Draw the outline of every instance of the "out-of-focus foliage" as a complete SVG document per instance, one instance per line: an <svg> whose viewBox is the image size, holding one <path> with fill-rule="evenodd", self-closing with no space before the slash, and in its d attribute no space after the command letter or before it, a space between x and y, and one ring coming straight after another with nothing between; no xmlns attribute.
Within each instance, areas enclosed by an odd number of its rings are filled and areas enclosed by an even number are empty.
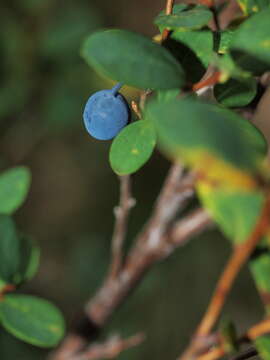
<svg viewBox="0 0 270 360"><path fill-rule="evenodd" d="M60 1L56 2L51 0L35 1L25 0L19 2L2 0L1 5L0 21L2 30L0 36L0 72L1 76L0 89L0 120L12 116L20 116L31 109L31 116L37 117L42 123L44 129L52 131L79 125L80 114L84 99L93 88L93 80L95 76L85 66L79 56L79 49L83 38L91 31L100 26L101 22L97 13L92 6L85 1L81 1L76 7L72 1Z"/></svg>

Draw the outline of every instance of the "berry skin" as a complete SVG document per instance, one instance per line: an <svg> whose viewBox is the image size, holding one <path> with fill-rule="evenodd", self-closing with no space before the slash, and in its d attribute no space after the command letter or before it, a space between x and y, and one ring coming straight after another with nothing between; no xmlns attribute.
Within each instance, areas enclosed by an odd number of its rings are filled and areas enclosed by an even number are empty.
<svg viewBox="0 0 270 360"><path fill-rule="evenodd" d="M109 140L115 137L121 130L124 127L129 123L130 117L130 109L124 97L120 94L118 92L123 85L119 83L110 90L102 90L95 93L88 99L84 110L83 117L85 126L89 134L93 137L99 140Z"/></svg>

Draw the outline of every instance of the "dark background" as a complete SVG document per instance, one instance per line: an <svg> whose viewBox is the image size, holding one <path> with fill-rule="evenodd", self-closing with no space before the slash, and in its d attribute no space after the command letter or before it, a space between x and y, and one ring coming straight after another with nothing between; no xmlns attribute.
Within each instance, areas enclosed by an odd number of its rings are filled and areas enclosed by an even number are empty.
<svg viewBox="0 0 270 360"><path fill-rule="evenodd" d="M78 55L84 36L100 27L119 27L138 31L151 36L158 32L152 24L152 19L164 6L165 0L116 1L72 0L0 0L0 167L4 169L19 164L25 164L31 168L33 176L31 191L26 203L16 214L16 219L21 229L34 237L42 249L41 264L38 275L22 290L51 300L61 308L65 315L68 326L89 297L93 295L103 278L109 262L109 252L113 221L112 209L118 202L118 181L108 163L108 153L110 142L99 142L89 137L82 125L82 113L85 102L91 93L100 89L110 87L112 82L101 78L90 69ZM177 251L167 260L155 266L133 294L113 317L103 336L117 332L126 337L142 330L147 333L147 341L138 348L126 351L118 358L122 360L149 359L175 359L191 335L205 308L212 290L230 251L229 243L215 229L193 240ZM161 155L156 152L150 162L134 176L134 195L137 200L137 207L132 212L127 243L131 244L133 237L146 220L169 165ZM226 307L226 314L237 322L240 332L260 318L262 309L248 270L243 270ZM0 360L28 360L45 358L46 352L17 341L0 329ZM130 99L136 98L137 92L133 89L125 87L122 92Z"/></svg>

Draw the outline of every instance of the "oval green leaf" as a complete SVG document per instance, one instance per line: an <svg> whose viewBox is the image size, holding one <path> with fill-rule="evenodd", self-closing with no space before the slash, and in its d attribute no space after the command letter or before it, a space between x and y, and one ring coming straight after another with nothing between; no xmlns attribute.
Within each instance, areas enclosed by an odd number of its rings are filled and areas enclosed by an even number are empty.
<svg viewBox="0 0 270 360"><path fill-rule="evenodd" d="M20 258L19 263L16 274L15 274L13 279L13 283L18 284L22 283L33 278L37 271L39 266L40 250L38 246L33 242L31 238L25 235L20 235Z"/></svg>
<svg viewBox="0 0 270 360"><path fill-rule="evenodd" d="M270 28L269 24L270 14L270 8L268 8L252 16L243 23L234 34L230 47L232 56L236 63L243 68L256 74L260 74L270 69Z"/></svg>
<svg viewBox="0 0 270 360"><path fill-rule="evenodd" d="M184 73L182 67L172 55L163 47L153 42L149 39L139 34L124 30L112 29L114 30L105 30L96 32L89 36L83 44L82 55L86 62L97 71L105 76L117 81L139 88L163 89L178 88L184 84Z"/></svg>
<svg viewBox="0 0 270 360"><path fill-rule="evenodd" d="M30 185L31 175L29 169L25 167L15 167L0 174L0 213L5 214L11 214L17 210L21 206L25 199L28 193Z"/></svg>
<svg viewBox="0 0 270 360"><path fill-rule="evenodd" d="M151 122L144 120L140 120L125 127L114 140L111 146L109 158L112 169L119 175L124 175L134 173L146 163L150 157L156 144L156 135L155 130Z"/></svg>
<svg viewBox="0 0 270 360"><path fill-rule="evenodd" d="M203 30L199 31L185 31L187 32L179 31L174 31L171 36L175 40L180 42L185 45L193 51L204 66L207 67L213 56L213 52L214 42L213 35L212 31L208 30Z"/></svg>
<svg viewBox="0 0 270 360"><path fill-rule="evenodd" d="M240 107L245 106L251 102L256 95L257 89L257 84L255 78L250 78L241 80L231 79L223 84L217 84L214 88L214 95L218 102L227 107Z"/></svg>
<svg viewBox="0 0 270 360"><path fill-rule="evenodd" d="M0 215L0 237L1 241L0 242L0 278L9 283L13 283L13 277L17 271L20 261L20 241L19 237L17 233L15 224L12 218L6 215Z"/></svg>
<svg viewBox="0 0 270 360"><path fill-rule="evenodd" d="M158 26L162 28L167 28L173 30L189 30L198 29L202 27L208 23L212 17L212 12L206 7L198 5L200 6L196 6L190 10L186 10L169 15L161 14L155 19L154 23Z"/></svg>
<svg viewBox="0 0 270 360"><path fill-rule="evenodd" d="M146 109L146 118L153 121L157 130L161 145L163 149L167 154L175 159L180 158L190 163L190 165L197 165L200 160L200 154L207 153L239 168L251 171L258 171L258 166L265 155L265 140L259 131L250 123L233 112L213 105L190 99L174 99L163 103L156 101L149 103Z"/></svg>
<svg viewBox="0 0 270 360"><path fill-rule="evenodd" d="M13 294L11 295L6 295L0 303L0 320L5 329L21 340L34 345L42 347L52 347L58 344L64 335L65 325L63 317L59 310L56 307L46 300L35 297L24 295L17 295Z"/></svg>

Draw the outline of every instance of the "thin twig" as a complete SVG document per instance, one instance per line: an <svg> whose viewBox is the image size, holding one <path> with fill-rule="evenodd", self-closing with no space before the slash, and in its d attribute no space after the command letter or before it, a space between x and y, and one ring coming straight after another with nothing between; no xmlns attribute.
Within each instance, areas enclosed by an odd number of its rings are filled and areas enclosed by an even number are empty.
<svg viewBox="0 0 270 360"><path fill-rule="evenodd" d="M270 333L270 319L268 318L251 327L247 332L245 336L247 338L251 340L253 340L257 338L262 335L267 334L265 333Z"/></svg>
<svg viewBox="0 0 270 360"><path fill-rule="evenodd" d="M250 359L250 358L258 355L258 351L254 348L253 349L249 349L234 356L229 359L230 360L245 360Z"/></svg>
<svg viewBox="0 0 270 360"><path fill-rule="evenodd" d="M123 270L113 282L109 282L107 278L95 297L90 300L86 307L86 311L89 318L99 326L103 325L114 311L125 298L130 291L141 278L146 270L155 261L156 253L159 248L162 237L166 231L170 221L171 221L180 207L185 205L188 199L194 193L189 190L184 193L177 193L176 190L179 185L183 170L181 166L177 165L173 165L166 179L153 211L152 215L142 231L135 240L135 245L128 256Z"/></svg>
<svg viewBox="0 0 270 360"><path fill-rule="evenodd" d="M171 15L173 11L174 1L175 0L167 0L166 5L165 14L167 15ZM162 33L162 41L165 41L168 37L170 33L170 30L168 29L164 29Z"/></svg>
<svg viewBox="0 0 270 360"><path fill-rule="evenodd" d="M157 202L154 208L153 214L144 229L138 236L135 242L135 245L130 254L124 267L116 278L112 281L105 280L105 281L95 296L88 302L85 312L89 322L99 327L103 327L105 323L120 304L125 300L127 296L136 286L143 276L151 267L155 262L160 260L169 255L175 247L182 245L191 237L209 226L211 220L205 211L198 210L177 222L174 227L170 228L170 223L178 210L185 205L194 192L189 189L178 194L179 184L182 174L182 168L175 164L169 173ZM59 350L56 350L50 359L55 360L65 360L69 359L70 355L80 351L85 344L82 338L80 341L80 334L73 333L68 335ZM184 176L183 181L187 178Z"/></svg>
<svg viewBox="0 0 270 360"><path fill-rule="evenodd" d="M192 86L192 91L197 91L203 88L215 85L219 81L221 74L220 72L216 71L209 77L204 80L200 81Z"/></svg>
<svg viewBox="0 0 270 360"><path fill-rule="evenodd" d="M122 263L123 253L122 255L123 242L125 238L127 230L127 226L130 209L135 205L135 201L131 195L131 177L128 175L124 176L119 176L120 186L120 200L119 205L114 210L115 217L116 221L112 238L112 260L110 268L110 278L115 278L121 269Z"/></svg>
<svg viewBox="0 0 270 360"><path fill-rule="evenodd" d="M214 6L213 6L209 9L211 9L213 16L213 22L215 29L216 32L219 32L220 30L219 18L216 7Z"/></svg>
<svg viewBox="0 0 270 360"><path fill-rule="evenodd" d="M195 335L189 347L179 359L186 360L194 359L201 351L204 337L207 337L218 318L222 309L229 292L240 270L258 243L269 227L270 196L267 196L262 212L252 232L246 241L242 244L235 247L233 253L228 262L219 280L207 310L202 320L195 333Z"/></svg>
<svg viewBox="0 0 270 360"><path fill-rule="evenodd" d="M113 359L120 355L123 351L136 346L140 345L145 339L144 334L138 334L126 339L122 339L119 335L115 335L111 337L104 343L95 343L90 346L83 352L77 355L72 356L69 360L96 360L109 359Z"/></svg>
<svg viewBox="0 0 270 360"><path fill-rule="evenodd" d="M248 331L237 340L237 342L240 346L240 344L247 341L250 342L254 341L257 338L263 335L270 333L270 319L267 318L251 327ZM219 345L213 348L205 354L198 357L197 356L197 360L216 360L226 355L226 350L223 343L222 338L219 337ZM235 360L246 359L253 356L257 355L257 350L252 348L248 352L244 352L234 356L229 360Z"/></svg>

